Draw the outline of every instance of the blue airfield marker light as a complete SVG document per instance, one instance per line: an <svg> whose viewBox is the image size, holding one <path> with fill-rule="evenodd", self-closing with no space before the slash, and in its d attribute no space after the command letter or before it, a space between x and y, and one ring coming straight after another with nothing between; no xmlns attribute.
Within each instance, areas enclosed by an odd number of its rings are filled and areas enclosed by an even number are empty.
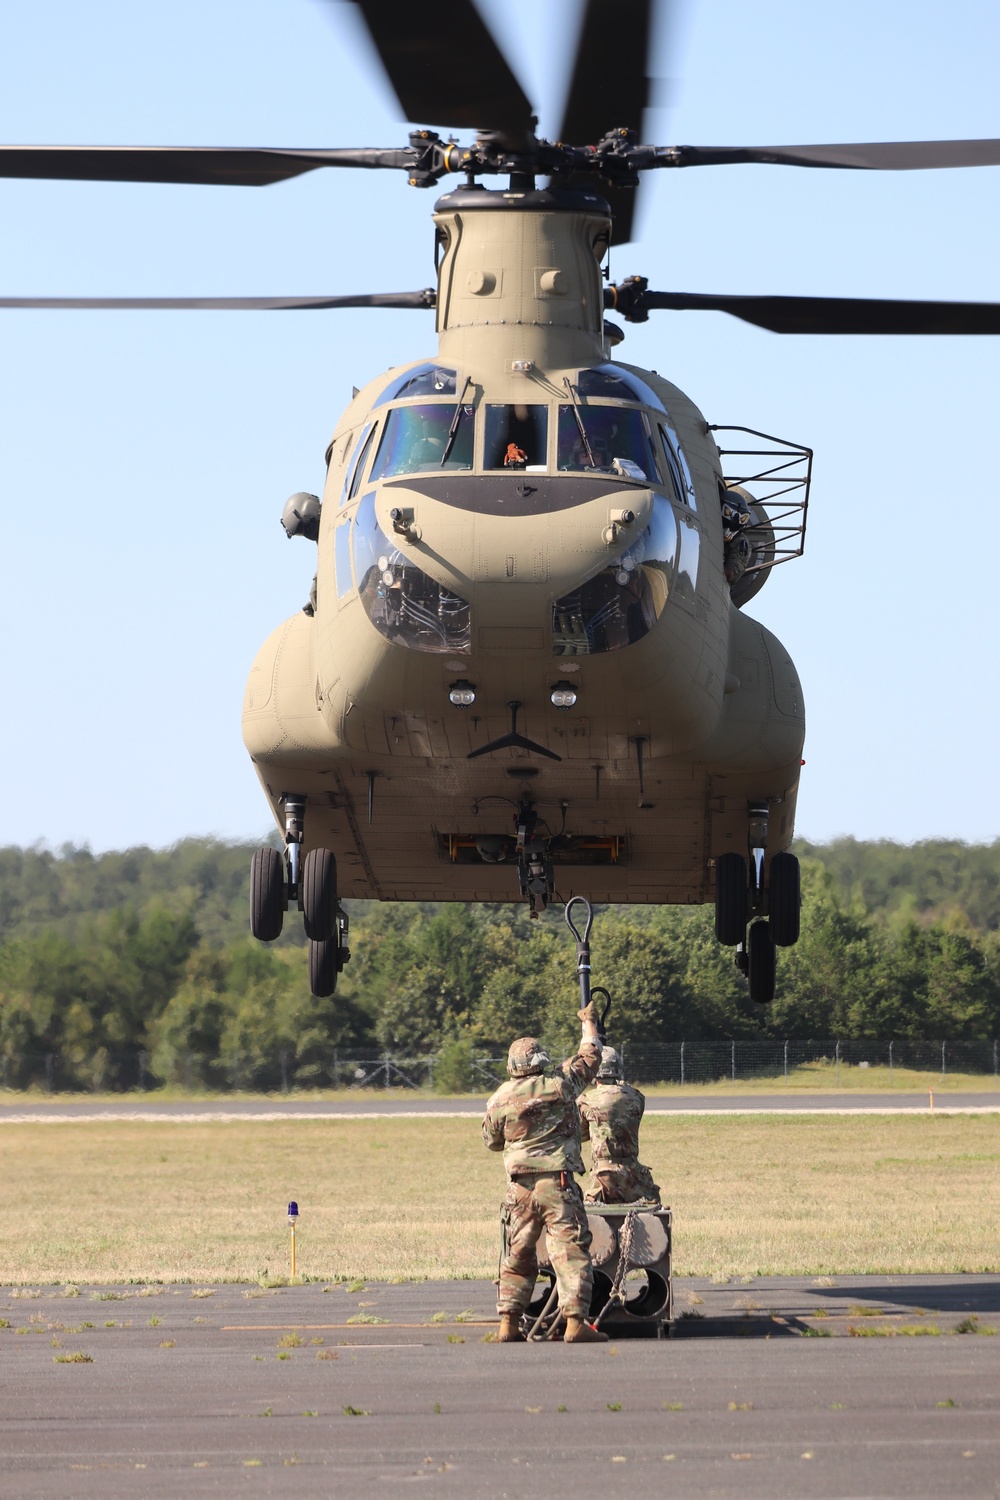
<svg viewBox="0 0 1000 1500"><path fill-rule="evenodd" d="M297 1201L292 1200L288 1205L287 1215L290 1226L291 1244L291 1278L296 1277L296 1225L299 1212Z"/></svg>

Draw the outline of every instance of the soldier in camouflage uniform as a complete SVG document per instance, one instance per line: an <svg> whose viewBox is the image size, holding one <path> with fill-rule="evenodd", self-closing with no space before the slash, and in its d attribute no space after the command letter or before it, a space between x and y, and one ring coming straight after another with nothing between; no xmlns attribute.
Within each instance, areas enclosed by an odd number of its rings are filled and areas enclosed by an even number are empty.
<svg viewBox="0 0 1000 1500"><path fill-rule="evenodd" d="M644 1094L623 1081L621 1058L615 1049L604 1046L595 1084L584 1093L579 1102L583 1139L590 1139L592 1147L591 1172L585 1195L586 1203L624 1204L644 1201L660 1204L660 1191L649 1170L638 1159L640 1126L645 1106Z"/></svg>
<svg viewBox="0 0 1000 1500"><path fill-rule="evenodd" d="M489 1099L482 1134L488 1149L503 1152L509 1185L504 1207L508 1225L508 1244L500 1269L498 1304L501 1342L523 1341L519 1322L528 1305L537 1275L536 1245L543 1227L558 1288L560 1310L566 1321L565 1342L605 1342L607 1337L587 1324L592 1288L591 1237L581 1192L574 1175L583 1172L578 1096L597 1074L601 1056L596 1011L592 1003L578 1013L583 1024L580 1052L553 1072L545 1072L551 1059L536 1038L522 1038L511 1045L507 1064L510 1077Z"/></svg>

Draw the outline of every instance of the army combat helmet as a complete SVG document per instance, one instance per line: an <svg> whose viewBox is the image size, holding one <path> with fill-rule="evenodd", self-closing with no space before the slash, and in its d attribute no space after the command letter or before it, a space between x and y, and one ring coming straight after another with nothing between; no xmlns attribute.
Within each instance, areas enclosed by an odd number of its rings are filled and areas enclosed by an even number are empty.
<svg viewBox="0 0 1000 1500"><path fill-rule="evenodd" d="M602 1050L601 1061L596 1077L598 1081L620 1081L623 1074L623 1064L619 1053L612 1047L604 1046Z"/></svg>
<svg viewBox="0 0 1000 1500"><path fill-rule="evenodd" d="M523 1077L541 1073L551 1060L549 1055L538 1039L531 1037L523 1037L513 1042L509 1049L507 1063L508 1074L513 1077Z"/></svg>

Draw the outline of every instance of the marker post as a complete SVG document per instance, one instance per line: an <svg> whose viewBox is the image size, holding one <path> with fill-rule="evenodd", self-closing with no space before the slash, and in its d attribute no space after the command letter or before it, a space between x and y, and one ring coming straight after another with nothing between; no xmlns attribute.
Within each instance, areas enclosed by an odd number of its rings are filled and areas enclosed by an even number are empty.
<svg viewBox="0 0 1000 1500"><path fill-rule="evenodd" d="M290 1262L291 1266L290 1273L293 1279L296 1275L296 1225L299 1212L297 1203L293 1200L288 1205L287 1215L290 1228Z"/></svg>

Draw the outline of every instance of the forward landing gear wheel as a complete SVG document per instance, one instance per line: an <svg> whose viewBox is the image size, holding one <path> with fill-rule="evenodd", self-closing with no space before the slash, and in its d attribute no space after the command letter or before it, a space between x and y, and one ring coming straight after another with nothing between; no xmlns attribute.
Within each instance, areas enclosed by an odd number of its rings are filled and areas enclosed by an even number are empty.
<svg viewBox="0 0 1000 1500"><path fill-rule="evenodd" d="M303 866L302 883L302 904L305 931L308 938L317 942L328 940L336 934L337 896L337 874L335 857L330 849L316 848L306 854Z"/></svg>
<svg viewBox="0 0 1000 1500"><path fill-rule="evenodd" d="M734 946L744 942L747 916L747 865L743 856L735 853L724 853L717 858L715 871L716 891L716 938L722 945Z"/></svg>
<svg viewBox="0 0 1000 1500"><path fill-rule="evenodd" d="M284 863L281 853L272 847L256 849L252 858L250 886L250 926L253 937L265 942L274 942L281 935L285 905L285 880Z"/></svg>
<svg viewBox="0 0 1000 1500"><path fill-rule="evenodd" d="M338 974L341 967L339 939L335 936L324 940L309 940L308 948L309 979L311 992L316 997L325 998L333 995L336 989Z"/></svg>
<svg viewBox="0 0 1000 1500"><path fill-rule="evenodd" d="M798 940L800 928L800 875L798 858L791 853L783 852L774 856L770 863L769 882L769 923L774 944L784 947L794 945Z"/></svg>
<svg viewBox="0 0 1000 1500"><path fill-rule="evenodd" d="M776 957L774 944L768 921L759 920L750 926L747 936L747 947L749 994L751 1001L762 1004L770 1003L774 998L776 979Z"/></svg>

